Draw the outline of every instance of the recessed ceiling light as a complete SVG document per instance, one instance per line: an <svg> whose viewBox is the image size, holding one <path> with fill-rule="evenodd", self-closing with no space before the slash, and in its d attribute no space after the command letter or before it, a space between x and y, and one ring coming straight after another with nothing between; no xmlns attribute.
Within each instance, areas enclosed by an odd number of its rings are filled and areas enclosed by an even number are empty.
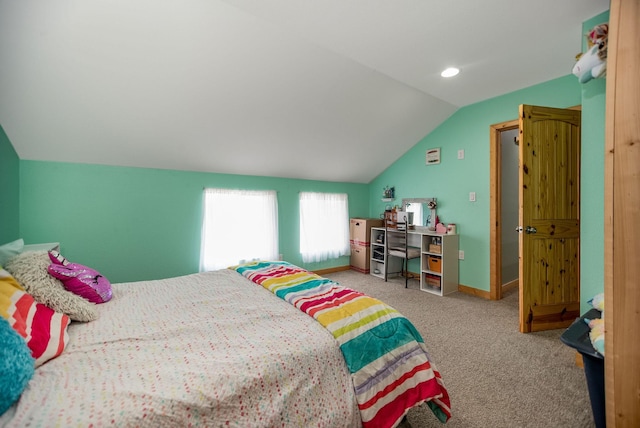
<svg viewBox="0 0 640 428"><path fill-rule="evenodd" d="M454 67L451 67L446 69L441 73L442 78L443 77L452 77L458 74L460 70Z"/></svg>

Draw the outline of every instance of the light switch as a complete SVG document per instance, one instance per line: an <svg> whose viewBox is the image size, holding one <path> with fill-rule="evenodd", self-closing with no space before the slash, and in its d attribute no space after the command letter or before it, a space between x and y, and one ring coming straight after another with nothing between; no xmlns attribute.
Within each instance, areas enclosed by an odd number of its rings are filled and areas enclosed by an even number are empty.
<svg viewBox="0 0 640 428"><path fill-rule="evenodd" d="M469 195L469 201L474 202L476 201L476 192L470 192Z"/></svg>

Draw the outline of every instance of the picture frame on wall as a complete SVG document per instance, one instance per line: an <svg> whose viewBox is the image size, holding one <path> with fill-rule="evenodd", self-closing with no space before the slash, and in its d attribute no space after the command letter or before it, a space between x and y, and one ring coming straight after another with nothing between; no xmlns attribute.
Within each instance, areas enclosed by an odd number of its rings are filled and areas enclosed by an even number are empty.
<svg viewBox="0 0 640 428"><path fill-rule="evenodd" d="M428 149L426 152L426 165L430 165L439 164L440 162L440 148L431 148L433 149Z"/></svg>

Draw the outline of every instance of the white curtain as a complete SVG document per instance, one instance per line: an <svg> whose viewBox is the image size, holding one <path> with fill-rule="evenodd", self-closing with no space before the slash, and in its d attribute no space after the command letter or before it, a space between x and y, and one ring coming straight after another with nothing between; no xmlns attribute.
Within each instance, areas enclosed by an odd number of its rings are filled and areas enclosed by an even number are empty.
<svg viewBox="0 0 640 428"><path fill-rule="evenodd" d="M318 262L350 254L349 233L348 194L343 194L300 192L300 249L303 262Z"/></svg>
<svg viewBox="0 0 640 428"><path fill-rule="evenodd" d="M224 268L246 261L255 260L278 260L278 227L277 196L275 191L258 191L219 189L208 188L204 191L202 235L201 242L200 271L206 271Z"/></svg>

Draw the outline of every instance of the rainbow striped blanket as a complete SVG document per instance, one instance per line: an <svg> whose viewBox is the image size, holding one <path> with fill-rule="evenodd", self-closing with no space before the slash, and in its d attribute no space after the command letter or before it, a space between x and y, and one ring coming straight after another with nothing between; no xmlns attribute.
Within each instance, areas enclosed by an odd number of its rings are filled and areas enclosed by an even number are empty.
<svg viewBox="0 0 640 428"><path fill-rule="evenodd" d="M269 290L279 297L315 319L330 332L338 342L351 375L364 427L396 427L410 408L425 402L441 422L446 422L451 416L449 396L439 373L429 358L423 339L411 322L394 309L382 302L286 262L256 262L232 268L245 277Z"/></svg>

